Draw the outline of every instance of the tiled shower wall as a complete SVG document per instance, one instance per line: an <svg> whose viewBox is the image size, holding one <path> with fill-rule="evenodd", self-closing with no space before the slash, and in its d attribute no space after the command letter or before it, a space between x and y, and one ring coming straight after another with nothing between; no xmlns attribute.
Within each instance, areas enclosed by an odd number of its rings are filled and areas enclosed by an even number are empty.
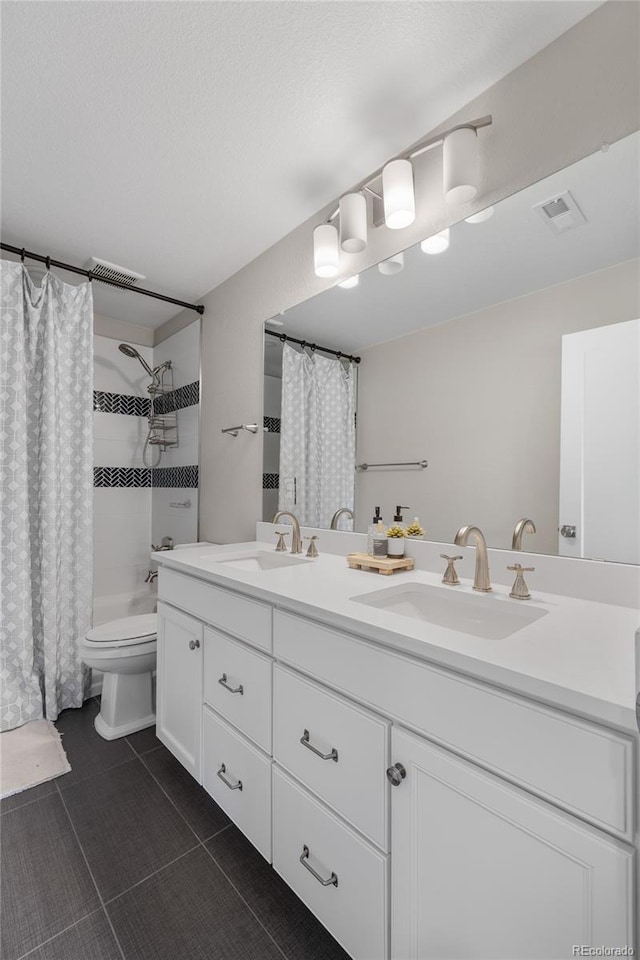
<svg viewBox="0 0 640 960"><path fill-rule="evenodd" d="M153 349L136 344L136 348L151 367L171 358L174 372L174 393L166 398L167 411L177 409L179 446L165 451L158 469L146 468L143 461L144 442L147 435L148 376L136 360L127 357L118 350L119 340L97 335L94 339L94 541L95 566L94 589L94 623L154 609L156 587L146 584L151 543L158 543L165 534L174 538L175 543L197 540L199 352L199 320Z"/></svg>

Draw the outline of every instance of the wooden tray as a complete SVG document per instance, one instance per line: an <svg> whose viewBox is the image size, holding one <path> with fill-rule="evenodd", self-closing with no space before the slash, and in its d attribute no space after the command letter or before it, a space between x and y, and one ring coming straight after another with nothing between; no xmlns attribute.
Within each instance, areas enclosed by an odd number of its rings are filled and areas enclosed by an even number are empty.
<svg viewBox="0 0 640 960"><path fill-rule="evenodd" d="M404 570L413 570L415 563L414 558L404 557L374 557L367 554L357 553L347 555L347 562L350 569L361 569L372 570L383 575L391 575L396 572Z"/></svg>

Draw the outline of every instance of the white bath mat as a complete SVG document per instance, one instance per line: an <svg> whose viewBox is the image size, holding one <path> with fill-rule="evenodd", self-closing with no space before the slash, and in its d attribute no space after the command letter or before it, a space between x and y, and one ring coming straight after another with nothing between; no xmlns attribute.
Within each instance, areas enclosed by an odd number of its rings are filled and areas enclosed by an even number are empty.
<svg viewBox="0 0 640 960"><path fill-rule="evenodd" d="M35 720L15 729L0 734L0 798L5 798L57 777L72 770L62 746L60 734L50 720Z"/></svg>

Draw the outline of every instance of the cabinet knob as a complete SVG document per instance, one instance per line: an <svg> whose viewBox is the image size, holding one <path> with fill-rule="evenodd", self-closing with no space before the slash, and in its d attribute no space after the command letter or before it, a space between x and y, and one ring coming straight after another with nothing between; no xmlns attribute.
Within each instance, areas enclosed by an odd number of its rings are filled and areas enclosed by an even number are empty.
<svg viewBox="0 0 640 960"><path fill-rule="evenodd" d="M200 641L198 640L190 640L189 643L189 649L193 651L194 650L200 647Z"/></svg>
<svg viewBox="0 0 640 960"><path fill-rule="evenodd" d="M399 786L406 777L406 770L402 764L397 763L387 768L386 774L388 781L394 786Z"/></svg>

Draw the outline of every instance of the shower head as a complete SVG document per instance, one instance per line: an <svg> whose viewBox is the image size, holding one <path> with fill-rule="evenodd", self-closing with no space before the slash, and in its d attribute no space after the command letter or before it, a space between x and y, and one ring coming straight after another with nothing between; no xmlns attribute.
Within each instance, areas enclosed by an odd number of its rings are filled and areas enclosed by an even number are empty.
<svg viewBox="0 0 640 960"><path fill-rule="evenodd" d="M138 360L149 375L153 377L154 372L136 349L130 345L122 342L119 346L119 350L128 357L138 359Z"/></svg>

